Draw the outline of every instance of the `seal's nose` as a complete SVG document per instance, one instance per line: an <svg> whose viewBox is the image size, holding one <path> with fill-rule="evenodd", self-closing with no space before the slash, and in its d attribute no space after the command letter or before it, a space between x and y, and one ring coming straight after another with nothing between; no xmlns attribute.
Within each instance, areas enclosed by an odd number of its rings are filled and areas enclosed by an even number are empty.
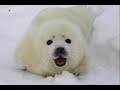
<svg viewBox="0 0 120 90"><path fill-rule="evenodd" d="M57 50L57 52L61 53L65 50L64 49L63 47L59 47L55 49Z"/></svg>

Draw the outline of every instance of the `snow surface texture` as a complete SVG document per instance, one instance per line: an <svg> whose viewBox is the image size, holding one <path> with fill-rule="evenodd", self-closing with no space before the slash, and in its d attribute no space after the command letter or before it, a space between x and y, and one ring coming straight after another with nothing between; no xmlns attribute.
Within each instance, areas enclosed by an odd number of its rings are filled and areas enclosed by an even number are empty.
<svg viewBox="0 0 120 90"><path fill-rule="evenodd" d="M40 76L27 72L16 69L14 62L13 57L14 48L16 47L27 28L31 21L38 12L44 8L49 7L54 7L51 5L52 6L48 5L47 6L43 5L37 6L30 6L32 5L26 6L14 6L10 5L12 6L0 6L0 84L5 84L9 85L18 84L26 85L24 84L31 85L31 84L38 85L73 85L94 84L119 84L119 54L120 50L119 45L119 34L120 36L119 29L119 6L106 5L100 6L103 7L104 11L96 20L94 26L93 38L90 43L89 47L90 56L89 54L90 60L90 69L87 75L83 76L76 77L70 73L66 71L63 72L62 75L57 75L54 77L50 77L44 78ZM63 5L59 6L62 7L66 7Z"/></svg>

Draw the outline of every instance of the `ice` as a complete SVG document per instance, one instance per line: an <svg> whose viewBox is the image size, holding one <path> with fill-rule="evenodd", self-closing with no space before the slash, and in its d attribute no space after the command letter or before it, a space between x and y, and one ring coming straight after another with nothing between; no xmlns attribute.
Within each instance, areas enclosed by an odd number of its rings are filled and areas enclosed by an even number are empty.
<svg viewBox="0 0 120 90"><path fill-rule="evenodd" d="M109 5L101 5L101 6L104 10L104 11L96 20L94 25L94 29L93 36L89 45L89 59L90 69L87 75L83 76L76 77L70 73L66 71L64 71L61 75L57 75L54 77L49 77L45 78L31 73L20 70L15 67L13 57L14 50L16 46L19 42L24 33L29 25L32 19L38 12L44 8L49 7L53 7L53 5L35 5L37 6L32 5L26 6L28 5L21 6L23 5L8 6L4 5L6 6L0 6L0 84L6 84L11 85L15 84L32 85L66 85L71 84L75 85L92 84L119 84L119 50L120 52L119 43L119 38L120 34L119 29L119 6ZM67 7L63 5L59 7ZM58 6L59 5L55 5L54 7Z"/></svg>

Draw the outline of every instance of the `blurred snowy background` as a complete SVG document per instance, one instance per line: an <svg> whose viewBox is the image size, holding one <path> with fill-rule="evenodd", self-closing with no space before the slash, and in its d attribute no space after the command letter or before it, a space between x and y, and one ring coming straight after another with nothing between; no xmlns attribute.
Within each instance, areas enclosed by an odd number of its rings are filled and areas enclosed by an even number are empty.
<svg viewBox="0 0 120 90"><path fill-rule="evenodd" d="M83 76L77 77L67 72L66 71L61 74L63 75L56 75L53 79L53 77L44 78L40 76L35 75L31 73L22 71L17 69L16 68L13 61L13 55L14 49L19 42L24 33L28 27L32 19L36 14L44 8L49 7L59 6L60 7L68 7L72 5L67 6L61 5L34 5L17 5L3 5L5 6L0 5L0 84L11 84L9 85L18 84L34 84L41 85L46 84L53 85L72 85L77 84L75 85L92 84L120 84L119 81L119 54L120 50L119 45L119 38L120 34L119 27L119 6L111 5L101 5L101 6L104 10L104 11L96 20L94 24L94 28L95 30L93 34L93 37L89 45L90 69L87 75Z"/></svg>

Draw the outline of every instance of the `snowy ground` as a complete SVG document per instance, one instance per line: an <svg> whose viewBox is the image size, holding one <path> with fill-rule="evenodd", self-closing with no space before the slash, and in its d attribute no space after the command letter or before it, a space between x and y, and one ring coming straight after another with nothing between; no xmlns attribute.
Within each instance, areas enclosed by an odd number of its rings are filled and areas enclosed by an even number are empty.
<svg viewBox="0 0 120 90"><path fill-rule="evenodd" d="M120 50L119 45L119 34L120 36L119 29L119 11L118 6L102 6L104 9L103 15L102 13L101 16L97 18L95 24L94 23L95 28L95 32L93 34L93 38L91 41L89 50L90 54L89 56L90 58L90 69L87 75L85 76L76 77L69 73L65 71L62 75L56 75L53 79L53 77L44 78L40 76L35 75L28 72L26 72L16 69L16 68L13 61L13 55L14 49L26 30L29 24L32 19L39 11L48 6L30 6L32 5L26 6L14 6L10 5L12 6L0 6L0 84L11 84L9 85L17 84L35 84L39 85L48 84L52 85L56 84L61 85L73 84L71 85L78 84L82 85L85 84L119 84L119 54Z"/></svg>

